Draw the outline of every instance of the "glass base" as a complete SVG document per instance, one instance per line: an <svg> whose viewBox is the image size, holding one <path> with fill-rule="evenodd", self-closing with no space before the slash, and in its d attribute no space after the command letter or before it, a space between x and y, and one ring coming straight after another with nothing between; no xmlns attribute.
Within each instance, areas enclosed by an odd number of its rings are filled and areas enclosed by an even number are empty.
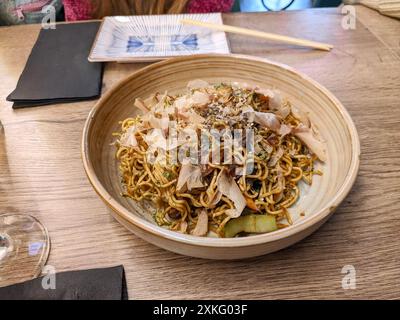
<svg viewBox="0 0 400 320"><path fill-rule="evenodd" d="M49 255L50 245L49 235L46 228L35 218L29 215L15 214L1 214L0 219L0 287L2 287L32 279L40 275Z"/></svg>

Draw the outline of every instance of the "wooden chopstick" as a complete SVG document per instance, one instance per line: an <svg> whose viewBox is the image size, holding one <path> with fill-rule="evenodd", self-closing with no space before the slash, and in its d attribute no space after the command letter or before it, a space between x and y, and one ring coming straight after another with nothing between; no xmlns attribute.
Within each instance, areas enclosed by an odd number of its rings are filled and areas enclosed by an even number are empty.
<svg viewBox="0 0 400 320"><path fill-rule="evenodd" d="M330 51L333 47L333 45L329 44L312 41L304 39L295 38L287 36L265 32L244 28L221 24L217 24L195 20L189 19L182 19L181 22L182 24L191 25L222 31L239 34L256 37L268 40L287 43L289 44L296 45L313 48L321 50Z"/></svg>

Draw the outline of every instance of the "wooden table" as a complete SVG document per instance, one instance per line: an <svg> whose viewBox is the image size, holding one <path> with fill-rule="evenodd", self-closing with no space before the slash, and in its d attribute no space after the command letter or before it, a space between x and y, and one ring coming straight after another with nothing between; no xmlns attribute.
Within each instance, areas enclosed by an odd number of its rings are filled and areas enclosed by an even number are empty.
<svg viewBox="0 0 400 320"><path fill-rule="evenodd" d="M39 26L0 28L0 118L4 126L4 132L0 134L0 213L30 213L41 220L50 232L52 247L48 263L60 271L110 266L120 264L125 266L130 298L138 299L169 298L199 299L232 298L259 299L274 298L400 298L400 165L399 161L400 147L400 21L385 17L367 8L357 7L357 30L344 30L341 26L342 17L338 9L320 9L279 13L225 14L224 19L227 24L252 28L331 43L336 47L329 53L269 43L256 39L233 35L229 36L233 52L266 57L292 66L304 72L330 89L348 109L358 129L362 147L361 169L354 188L335 214L321 229L305 240L289 248L267 256L234 262L210 261L176 255L155 247L132 235L112 219L86 179L80 156L80 142L82 127L94 101L17 110L13 110L4 97L14 88L39 31ZM144 66L144 64L113 64L107 64L104 79L104 91L127 75ZM342 290L343 265L353 265L356 269L357 288L353 290Z"/></svg>

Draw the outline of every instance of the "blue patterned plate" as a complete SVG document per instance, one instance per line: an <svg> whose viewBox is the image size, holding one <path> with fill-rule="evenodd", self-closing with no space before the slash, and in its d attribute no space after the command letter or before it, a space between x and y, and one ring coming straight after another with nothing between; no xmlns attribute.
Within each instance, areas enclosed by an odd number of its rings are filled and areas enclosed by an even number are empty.
<svg viewBox="0 0 400 320"><path fill-rule="evenodd" d="M191 19L214 23L222 24L222 17L220 13L214 13L210 14L190 14L168 15L138 16L125 16L107 17L103 20L88 60L93 62L106 61L132 62L139 61L155 61L171 57L178 56L209 53L230 53L228 42L224 32L211 30L195 26L184 25L180 23L181 19Z"/></svg>

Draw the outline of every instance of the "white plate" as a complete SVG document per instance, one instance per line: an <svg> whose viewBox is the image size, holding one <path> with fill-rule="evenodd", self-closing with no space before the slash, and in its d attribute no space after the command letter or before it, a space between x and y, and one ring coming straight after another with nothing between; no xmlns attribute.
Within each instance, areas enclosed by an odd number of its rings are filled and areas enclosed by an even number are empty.
<svg viewBox="0 0 400 320"><path fill-rule="evenodd" d="M209 53L230 53L228 42L224 32L211 30L205 28L194 26L184 25L180 23L180 19L190 19L213 23L222 24L222 17L220 13L213 13L209 14L189 14L167 15L137 16L126 16L106 17L101 25L94 43L88 60L93 62L112 61L127 62L150 61L156 61L176 56L180 56Z"/></svg>

